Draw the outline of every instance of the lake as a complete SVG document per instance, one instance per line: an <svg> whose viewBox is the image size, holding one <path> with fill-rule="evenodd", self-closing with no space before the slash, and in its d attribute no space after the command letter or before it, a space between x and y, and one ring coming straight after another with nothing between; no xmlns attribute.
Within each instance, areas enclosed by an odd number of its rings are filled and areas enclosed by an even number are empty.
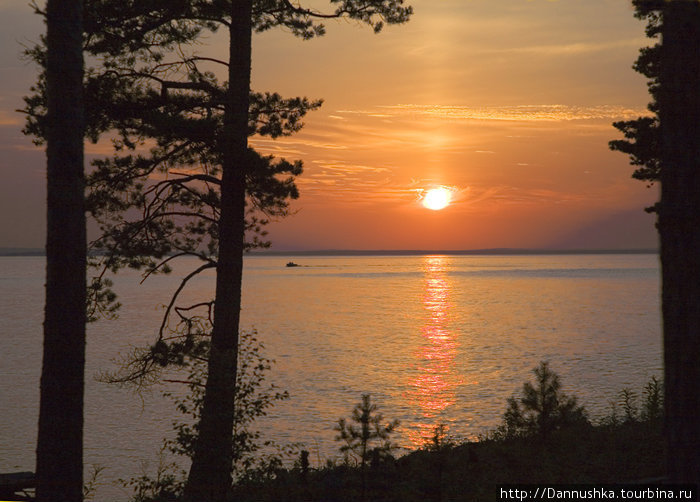
<svg viewBox="0 0 700 502"><path fill-rule="evenodd" d="M316 466L337 455L334 427L340 417L348 417L363 393L370 393L386 418L402 421L395 440L406 449L420 446L438 423L445 424L453 437L471 439L499 425L508 397L517 392L539 362L546 359L561 378L564 391L577 396L593 417L602 415L623 387L640 392L650 376L662 376L661 333L658 256L649 254L590 254L582 255L344 256L252 256L245 259L242 330L256 330L268 356L277 361L268 379L290 393L290 399L275 406L259 425L265 436L280 443L304 442ZM171 276L155 276L140 285L138 272L129 271L116 277L116 288L124 305L117 320L93 323L88 330L85 449L86 464L105 466L96 500L127 500L128 492L113 485L113 480L137 475L155 468L159 447L178 415L171 401L162 396L163 390L179 390L170 384L139 395L95 380L97 373L119 367L115 361L134 347L154 341L165 303L181 278L197 264L191 260L178 266ZM0 313L4 333L0 345L3 354L0 404L4 416L0 428L0 471L33 470L38 408L43 306L44 262L43 257L0 257ZM213 291L213 271L193 280L186 296L190 301L209 300ZM290 259L302 266L284 267Z"/></svg>

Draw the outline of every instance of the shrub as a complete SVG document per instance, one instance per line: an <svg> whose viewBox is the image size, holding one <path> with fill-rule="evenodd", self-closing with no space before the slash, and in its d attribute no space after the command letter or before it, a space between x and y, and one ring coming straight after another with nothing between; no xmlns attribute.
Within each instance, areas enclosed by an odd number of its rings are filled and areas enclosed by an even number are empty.
<svg viewBox="0 0 700 502"><path fill-rule="evenodd" d="M399 425L400 421L396 420L383 424L383 415L377 412L378 406L371 403L370 394L363 394L361 403L354 407L351 419L354 423L348 423L345 418L340 419L335 429L339 433L335 439L344 443L339 449L343 453L346 464L353 460L360 466L361 480L361 500L365 500L366 486L366 468L369 463L374 467L378 466L382 461L392 458L391 453L396 447L390 440L390 436Z"/></svg>
<svg viewBox="0 0 700 502"><path fill-rule="evenodd" d="M284 458L297 455L297 444L282 448L269 441L263 440L259 431L254 428L255 419L265 415L268 409L278 401L289 398L287 392L282 392L275 386L264 382L273 362L262 355L263 346L256 338L256 331L241 333L239 348L239 359L235 400L233 440L233 461L232 468L234 483L259 483L273 478L284 469ZM134 489L133 502L161 502L181 499L187 473L179 469L177 462L165 462L165 452L191 458L199 431L199 419L203 403L204 387L207 371L208 340L202 343L202 350L195 354L184 352L180 366L189 369L187 380L163 380L187 384L188 392L178 397L165 393L174 399L177 409L186 419L172 423L176 433L176 437L165 441L155 478L146 474L122 483Z"/></svg>
<svg viewBox="0 0 700 502"><path fill-rule="evenodd" d="M502 438L525 437L535 436L546 437L555 431L572 425L589 424L583 407L578 405L576 398L567 396L561 392L559 378L557 374L551 371L547 362L541 362L539 366L533 370L535 377L534 385L528 382L523 385L520 397L512 397L508 399L508 407L503 417L504 423L497 429L496 436Z"/></svg>

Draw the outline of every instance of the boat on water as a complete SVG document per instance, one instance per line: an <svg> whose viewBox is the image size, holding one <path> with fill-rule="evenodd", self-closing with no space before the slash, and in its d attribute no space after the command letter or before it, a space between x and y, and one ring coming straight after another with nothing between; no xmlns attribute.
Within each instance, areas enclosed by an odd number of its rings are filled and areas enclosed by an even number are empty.
<svg viewBox="0 0 700 502"><path fill-rule="evenodd" d="M299 267L300 265L296 263L291 261L286 264L286 267Z"/></svg>

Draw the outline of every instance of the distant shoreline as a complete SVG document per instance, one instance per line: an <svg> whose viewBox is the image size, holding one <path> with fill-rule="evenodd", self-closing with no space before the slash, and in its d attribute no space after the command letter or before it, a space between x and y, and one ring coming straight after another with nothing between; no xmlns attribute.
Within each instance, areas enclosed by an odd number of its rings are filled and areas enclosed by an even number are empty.
<svg viewBox="0 0 700 502"><path fill-rule="evenodd" d="M658 250L652 249L532 249L504 248L492 248L490 249L462 250L331 250L261 251L247 253L246 256L262 257L267 256L413 256L436 255L460 256L469 255L588 255L611 254L658 254ZM0 248L0 257L18 257L45 256L45 250L33 248Z"/></svg>
<svg viewBox="0 0 700 502"><path fill-rule="evenodd" d="M628 249L596 250L576 249L570 250L540 249L494 248L492 249L460 250L318 250L296 251L261 251L248 253L247 256L414 256L437 255L457 256L480 255L587 255L610 254L658 254L658 250L650 249Z"/></svg>
<svg viewBox="0 0 700 502"><path fill-rule="evenodd" d="M0 257L27 256L45 256L45 250L38 248L0 248Z"/></svg>

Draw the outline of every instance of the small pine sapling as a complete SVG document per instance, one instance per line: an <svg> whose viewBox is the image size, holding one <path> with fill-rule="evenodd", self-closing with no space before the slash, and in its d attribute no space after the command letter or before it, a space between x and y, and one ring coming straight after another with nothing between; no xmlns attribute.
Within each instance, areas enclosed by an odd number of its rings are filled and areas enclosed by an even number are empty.
<svg viewBox="0 0 700 502"><path fill-rule="evenodd" d="M340 450L343 455L347 464L352 459L359 464L361 473L362 493L361 500L365 500L366 486L366 468L368 463L374 466L378 465L381 461L391 457L391 451L397 448L390 440L390 435L395 431L399 424L398 420L393 421L383 424L384 418L382 414L377 412L378 408L376 404L371 404L370 394L363 394L361 403L355 406L352 413L351 423L342 417L335 428L338 433L336 440L343 442Z"/></svg>
<svg viewBox="0 0 700 502"><path fill-rule="evenodd" d="M556 430L572 425L588 423L584 408L579 406L575 397L570 397L561 392L559 379L558 375L551 370L547 362L541 362L539 366L533 370L536 378L534 385L528 382L523 385L522 392L520 398L512 397L508 399L508 407L504 415L504 422L497 431L498 436L507 438L514 437L536 436L546 437Z"/></svg>

